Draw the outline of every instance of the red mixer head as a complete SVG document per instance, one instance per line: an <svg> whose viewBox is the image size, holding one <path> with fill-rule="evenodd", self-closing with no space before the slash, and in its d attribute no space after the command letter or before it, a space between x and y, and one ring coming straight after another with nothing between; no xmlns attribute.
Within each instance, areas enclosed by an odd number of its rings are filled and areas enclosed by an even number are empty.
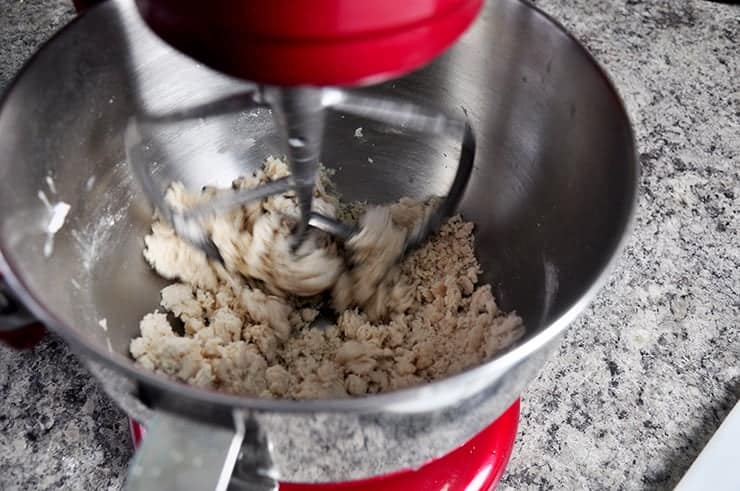
<svg viewBox="0 0 740 491"><path fill-rule="evenodd" d="M300 85L352 85L374 83L396 77L424 65L453 43L470 25L480 10L484 0L213 0L137 0L137 5L144 18L156 33L179 50L218 70L234 76L264 84L289 86Z"/></svg>

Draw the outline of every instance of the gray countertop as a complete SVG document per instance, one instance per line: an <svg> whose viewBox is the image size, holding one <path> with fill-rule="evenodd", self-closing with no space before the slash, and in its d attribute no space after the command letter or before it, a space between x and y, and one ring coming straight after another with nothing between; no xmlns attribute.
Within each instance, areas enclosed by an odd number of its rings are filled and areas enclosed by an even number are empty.
<svg viewBox="0 0 740 491"><path fill-rule="evenodd" d="M636 131L643 170L635 232L611 279L586 313L570 329L556 355L522 396L522 415L516 450L500 487L504 489L671 489L740 396L740 112L740 7L688 0L541 0L536 2L580 38L609 72L625 100ZM119 489L131 451L126 420L57 337L50 335L35 349L23 353L0 348L0 489ZM74 15L67 0L0 0L0 90L39 44Z"/></svg>

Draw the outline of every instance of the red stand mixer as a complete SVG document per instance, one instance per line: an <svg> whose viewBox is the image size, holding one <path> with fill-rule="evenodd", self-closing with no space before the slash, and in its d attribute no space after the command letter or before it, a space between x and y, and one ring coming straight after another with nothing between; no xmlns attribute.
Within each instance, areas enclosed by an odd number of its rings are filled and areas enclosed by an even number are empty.
<svg viewBox="0 0 740 491"><path fill-rule="evenodd" d="M292 92L306 100L305 92L300 94L298 87L342 86L378 83L400 76L425 64L441 53L467 29L480 10L483 0L430 0L400 3L396 0L361 2L350 0L282 0L270 2L245 2L219 1L206 3L192 0L137 0L137 5L144 19L156 33L176 48L215 69L236 77L266 85L280 87L281 99ZM380 489L391 491L443 489L449 491L487 490L495 486L502 474L512 449L517 425L519 409L517 402L494 423L458 449L417 469L405 470L369 479L330 484L281 483L279 489L287 491L332 490L360 491ZM142 434L141 426L132 422L132 434L137 445ZM311 119L299 114L294 119L300 123Z"/></svg>
<svg viewBox="0 0 740 491"><path fill-rule="evenodd" d="M6 336L2 328L17 328L34 316L66 339L80 354L107 392L132 419L132 434L138 449L127 480L128 489L249 489L295 491L426 490L487 491L500 479L513 447L519 413L518 395L557 349L559 336L596 293L621 247L633 213L638 179L632 132L623 105L607 77L585 50L555 22L524 0L445 0L276 0L270 1L108 0L88 10L39 50L0 99L0 205L0 269L9 288L0 291L0 335L19 348L27 341L18 330ZM242 397L190 387L136 367L128 351L142 313L151 311L162 286L141 259L141 238L150 230L152 202L188 241L210 253L196 218L162 208L162 186L147 171L147 128L240 110L252 104L270 106L281 127L293 178L279 192L295 188L302 212L296 238L310 225L340 236L352 232L311 212L312 191L323 140L352 150L357 174L351 177L381 201L418 191L448 194L417 240L458 207L474 223L484 280L493 284L501 309L518 311L528 330L518 343L477 367L430 383L369 397L302 401ZM350 135L356 125L323 117L326 108L435 136L452 136L460 151L457 174L448 170L450 146L428 146L407 163L396 134L377 132L373 156L379 165L363 165L369 154ZM36 194L52 175L56 181L54 197L71 205L67 223L56 236L53 256L40 254L46 235L22 226L46 212ZM149 114L130 125L135 106L147 97L169 112ZM424 106L390 98L357 96L353 87L384 95L417 96ZM233 96L184 109L180 103L201 100L204 92ZM481 142L473 168L474 139L463 112L479 132ZM256 197L235 194L228 207ZM463 39L455 44L484 8L486 12ZM187 147L197 153L209 141ZM428 109L439 102L449 113ZM146 204L133 176L143 183ZM204 69L182 53L219 72ZM98 325L106 317L105 333Z"/></svg>
<svg viewBox="0 0 740 491"><path fill-rule="evenodd" d="M430 0L400 3L396 0L361 2L350 0L281 0L270 2L251 2L179 0L138 0L137 5L144 19L156 33L176 48L217 70L242 79L278 87L281 92L290 93L300 87L363 85L382 82L405 74L427 63L453 43L472 24L482 5L482 0ZM369 479L327 484L280 483L279 489L286 491L335 490L350 491L426 489L443 489L447 491L472 491L492 489L500 478L512 451L520 408L517 402L487 428L457 449L416 469L403 470ZM146 433L142 425L131 419L131 432L135 447L139 446Z"/></svg>

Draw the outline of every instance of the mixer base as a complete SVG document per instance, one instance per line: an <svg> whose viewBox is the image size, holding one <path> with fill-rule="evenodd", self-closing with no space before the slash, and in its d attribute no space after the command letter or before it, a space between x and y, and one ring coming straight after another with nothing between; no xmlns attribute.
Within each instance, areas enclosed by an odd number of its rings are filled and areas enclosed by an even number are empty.
<svg viewBox="0 0 740 491"><path fill-rule="evenodd" d="M445 455L429 462L415 470L402 470L394 473L361 480L319 484L291 483L280 483L279 491L373 491L380 490L389 491L430 490L461 491L485 491L494 489L503 474L512 452L518 425L520 404L518 400L497 419L483 430L461 446ZM137 422L130 420L130 427L134 447L138 447L145 434L145 429Z"/></svg>

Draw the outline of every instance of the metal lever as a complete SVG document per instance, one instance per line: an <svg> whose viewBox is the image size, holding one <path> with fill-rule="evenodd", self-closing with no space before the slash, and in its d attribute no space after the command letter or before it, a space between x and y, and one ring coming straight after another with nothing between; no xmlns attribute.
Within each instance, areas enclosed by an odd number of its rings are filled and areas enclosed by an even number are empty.
<svg viewBox="0 0 740 491"><path fill-rule="evenodd" d="M157 413L147 427L147 434L138 450L130 467L125 486L126 491L148 491L162 489L189 491L224 491L229 490L276 491L278 486L267 441L254 420L238 410L234 415L234 427L227 428L190 420L164 412Z"/></svg>

